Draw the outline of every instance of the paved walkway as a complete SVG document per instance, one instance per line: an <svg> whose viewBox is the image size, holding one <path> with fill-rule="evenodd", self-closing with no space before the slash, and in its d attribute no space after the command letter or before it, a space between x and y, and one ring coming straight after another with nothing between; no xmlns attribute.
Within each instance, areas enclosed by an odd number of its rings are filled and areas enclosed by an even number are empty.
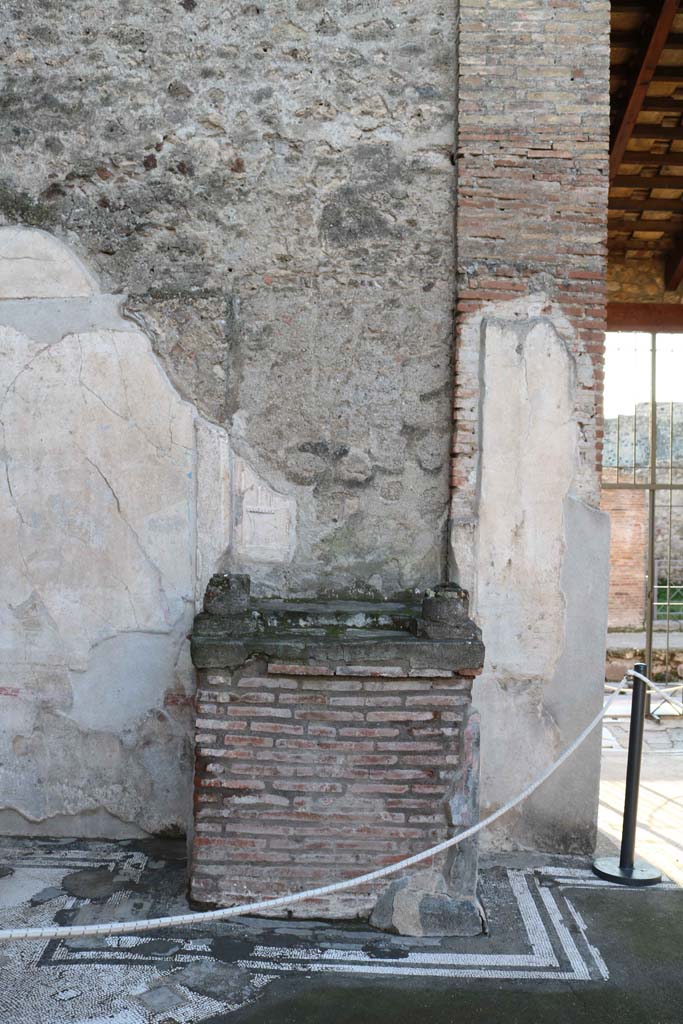
<svg viewBox="0 0 683 1024"><path fill-rule="evenodd" d="M636 847L638 855L661 870L672 880L683 886L683 718L678 726L673 719L659 725L646 721L644 736L644 753L641 772ZM616 852L620 842L623 810L628 738L628 722L607 721L603 734L603 756L599 813L599 853ZM609 738L613 743L604 743Z"/></svg>
<svg viewBox="0 0 683 1024"><path fill-rule="evenodd" d="M645 644L645 633L636 631L615 632L607 633L607 649L612 650L644 650ZM669 649L683 649L683 630L677 628L670 631L668 639ZM666 631L654 631L653 636L653 649L658 650L665 650L667 646L667 636Z"/></svg>
<svg viewBox="0 0 683 1024"><path fill-rule="evenodd" d="M667 712L667 716L658 721L646 719L644 726L643 747L645 755L667 751L683 753L683 715L668 714L669 709L668 705L663 705L662 710ZM630 695L624 703L623 715L619 709L619 698L615 700L610 710L612 714L603 721L603 753L617 750L626 751L628 747L630 720ZM653 708L657 706L658 701L653 701ZM608 763L604 761L603 770Z"/></svg>

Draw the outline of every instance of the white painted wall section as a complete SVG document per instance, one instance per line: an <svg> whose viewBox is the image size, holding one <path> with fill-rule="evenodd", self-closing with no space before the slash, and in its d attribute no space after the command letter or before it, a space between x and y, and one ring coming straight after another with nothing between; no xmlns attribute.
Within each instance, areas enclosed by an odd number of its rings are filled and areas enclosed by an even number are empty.
<svg viewBox="0 0 683 1024"><path fill-rule="evenodd" d="M576 410L585 406L581 393L581 370L572 354L573 333L567 319L542 295L515 302L492 305L466 326L480 337L481 437L477 502L472 521L455 523L452 532L453 572L472 595L472 614L481 627L486 647L485 672L475 681L474 702L482 717L482 814L498 807L548 765L600 708L602 698L609 568L609 518L587 502L593 486L578 458L579 420ZM486 847L590 850L595 833L599 771L599 740L595 737L556 778L515 815L507 816L493 833L482 837Z"/></svg>
<svg viewBox="0 0 683 1024"><path fill-rule="evenodd" d="M122 296L100 295L95 279L62 242L40 230L0 227L0 563L0 830L17 833L120 836L186 829L192 777L190 718L194 681L187 638L207 581L235 541L232 510L236 500L234 474L228 433L221 426L207 422L176 392L153 351L149 339L119 313ZM252 472L248 486L259 487Z"/></svg>

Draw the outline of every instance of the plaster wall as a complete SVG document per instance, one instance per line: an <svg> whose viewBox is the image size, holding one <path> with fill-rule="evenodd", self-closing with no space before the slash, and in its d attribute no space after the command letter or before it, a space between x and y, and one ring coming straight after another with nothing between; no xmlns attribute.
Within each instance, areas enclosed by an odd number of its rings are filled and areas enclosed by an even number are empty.
<svg viewBox="0 0 683 1024"><path fill-rule="evenodd" d="M557 757L601 707L609 572L609 517L586 503L582 496L576 399L582 371L572 354L574 337L572 325L544 295L510 303L490 304L463 328L480 338L481 438L474 524L453 524L453 573L472 594L472 613L486 640L485 670L475 682L473 699L482 716L482 811L492 810L512 797ZM568 766L530 800L483 835L484 844L492 847L590 851L595 837L600 748L598 731Z"/></svg>
<svg viewBox="0 0 683 1024"><path fill-rule="evenodd" d="M230 449L225 430L205 420L173 387L145 335L120 313L122 296L101 294L95 278L60 241L40 230L0 227L0 421L2 461L0 492L0 826L4 832L119 836L186 830L192 770L189 730L194 681L187 638L204 584L231 541L240 549L242 537L233 536L231 509L256 488L261 503L287 508ZM263 555L257 531L244 551ZM275 529L267 537L271 547L288 543Z"/></svg>

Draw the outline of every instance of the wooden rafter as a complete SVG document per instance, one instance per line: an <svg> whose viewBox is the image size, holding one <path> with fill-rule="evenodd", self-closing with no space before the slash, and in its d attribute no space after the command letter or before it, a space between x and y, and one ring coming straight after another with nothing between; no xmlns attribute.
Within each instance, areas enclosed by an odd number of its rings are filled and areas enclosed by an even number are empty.
<svg viewBox="0 0 683 1024"><path fill-rule="evenodd" d="M640 33L636 31L624 30L614 30L611 34L611 45L616 48L639 49L642 45L643 39ZM678 50L683 49L683 33L677 32L672 32L666 40L665 50Z"/></svg>
<svg viewBox="0 0 683 1024"><path fill-rule="evenodd" d="M611 7L613 13L618 13L631 14L635 11L642 11L643 13L647 12L649 0L612 0Z"/></svg>
<svg viewBox="0 0 683 1024"><path fill-rule="evenodd" d="M646 111L664 113L681 113L681 101L672 97L649 97L644 100L641 110Z"/></svg>
<svg viewBox="0 0 683 1024"><path fill-rule="evenodd" d="M651 81L676 84L680 82L683 78L683 68L677 65L659 65L656 69L651 77ZM613 65L611 71L612 79L628 80L631 76L629 65Z"/></svg>
<svg viewBox="0 0 683 1024"><path fill-rule="evenodd" d="M642 138L656 140L683 140L683 126L671 127L665 127L660 125L650 124L638 124L633 127L632 134L632 138Z"/></svg>
<svg viewBox="0 0 683 1024"><path fill-rule="evenodd" d="M666 331L679 333L683 331L683 305L675 303L607 303L607 327L608 331L635 330L640 330L649 332Z"/></svg>
<svg viewBox="0 0 683 1024"><path fill-rule="evenodd" d="M643 200L623 197L611 196L609 202L609 206L610 210L629 211L634 211L638 212L645 211L673 212L672 208L677 205L677 201L669 199L649 199ZM683 212L678 209L677 212Z"/></svg>
<svg viewBox="0 0 683 1024"><path fill-rule="evenodd" d="M662 166L683 166L683 152L667 152L663 153L643 152L635 150L627 150L622 161L623 165Z"/></svg>
<svg viewBox="0 0 683 1024"><path fill-rule="evenodd" d="M655 20L640 68L632 88L620 123L615 134L610 157L610 180L615 179L631 136L664 47L680 5L680 0L663 0L658 14Z"/></svg>
<svg viewBox="0 0 683 1024"><path fill-rule="evenodd" d="M654 188L661 189L683 190L683 176L675 176L659 175L647 177L648 176L620 174L613 180L612 184L616 187L633 188L637 188L649 190Z"/></svg>
<svg viewBox="0 0 683 1024"><path fill-rule="evenodd" d="M657 232L667 234L676 234L680 233L683 227L680 220L643 220L645 219L634 220L610 218L608 221L608 230L613 231L625 232L629 233L635 231L652 233Z"/></svg>
<svg viewBox="0 0 683 1024"><path fill-rule="evenodd" d="M622 239L616 238L608 238L608 250L613 253L618 252L634 252L638 251L642 253L649 252L661 256L671 253L675 251L675 246L669 237L665 235L664 239L654 240L635 238Z"/></svg>

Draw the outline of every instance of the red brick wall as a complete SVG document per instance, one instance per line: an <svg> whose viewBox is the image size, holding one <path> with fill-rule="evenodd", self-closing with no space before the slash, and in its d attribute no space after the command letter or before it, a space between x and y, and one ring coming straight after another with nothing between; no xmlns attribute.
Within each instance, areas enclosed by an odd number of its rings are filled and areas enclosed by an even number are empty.
<svg viewBox="0 0 683 1024"><path fill-rule="evenodd" d="M356 875L415 853L446 837L448 831L445 800L460 760L461 722L470 698L471 680L426 670L407 679L399 668L346 668L338 670L271 664L266 672L200 672L196 742L195 827L191 873L191 896L197 901L224 905L309 887ZM378 890L365 888L297 907L297 915L352 916L371 910Z"/></svg>
<svg viewBox="0 0 683 1024"><path fill-rule="evenodd" d="M489 303L498 303L541 291L559 305L577 333L573 345L578 371L576 414L580 427L580 457L583 469L583 496L597 504L602 433L601 411L606 253L607 171L609 128L609 0L540 0L518 3L507 0L461 0L459 37L457 235L458 280L454 448L453 455L453 516L460 520L474 519L479 437L479 336L462 332L465 322Z"/></svg>
<svg viewBox="0 0 683 1024"><path fill-rule="evenodd" d="M647 493L640 490L615 490L605 489L602 493L601 508L611 514L610 577L608 623L610 628L643 627L645 615L645 580L647 545Z"/></svg>

